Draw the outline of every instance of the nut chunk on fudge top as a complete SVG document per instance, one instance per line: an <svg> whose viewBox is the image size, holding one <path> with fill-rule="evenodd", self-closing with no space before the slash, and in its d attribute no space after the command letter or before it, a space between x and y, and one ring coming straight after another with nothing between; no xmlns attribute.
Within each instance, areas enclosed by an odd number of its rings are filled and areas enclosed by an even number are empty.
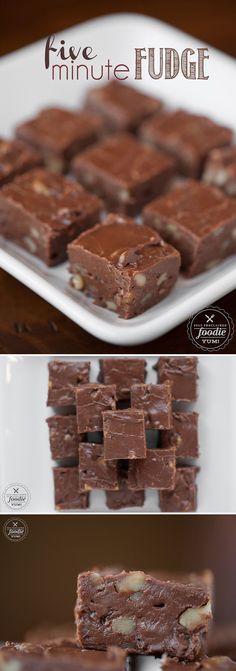
<svg viewBox="0 0 236 671"><path fill-rule="evenodd" d="M178 249L181 255L182 268L189 277L211 269L226 257L236 252L236 201L224 195L221 190L203 183L190 180L164 196L156 199L144 208L144 223L156 229L164 239Z"/></svg>
<svg viewBox="0 0 236 671"><path fill-rule="evenodd" d="M172 396L175 401L184 401L189 402L197 400L197 385L198 377L197 373L198 359L197 357L182 357L168 356L170 357L161 356L154 368L158 373L158 379L161 384L169 380L172 384Z"/></svg>
<svg viewBox="0 0 236 671"><path fill-rule="evenodd" d="M128 409L124 410L108 411L103 413L104 450L104 455L106 460L121 459L141 459L146 457L146 441L144 419L144 413L140 410Z"/></svg>
<svg viewBox="0 0 236 671"><path fill-rule="evenodd" d="M162 107L161 101L144 94L132 87L114 80L104 86L92 89L88 94L85 104L88 109L100 114L104 119L109 129L116 130L135 130L141 121L155 113L158 113Z"/></svg>
<svg viewBox="0 0 236 671"><path fill-rule="evenodd" d="M208 590L202 586L175 581L158 579L140 571L123 572L115 574L103 574L96 572L81 573L78 577L78 596L75 611L78 641L83 647L90 648L104 649L109 645L118 645L132 653L160 655L164 653L188 661L201 656L203 652L204 637L206 633L208 622L211 618L211 600Z"/></svg>
<svg viewBox="0 0 236 671"><path fill-rule="evenodd" d="M94 302L117 312L121 318L131 318L143 312L160 301L170 292L178 277L180 258L178 251L163 242L159 235L149 227L137 224L132 219L113 214L109 214L105 222L82 234L68 246L68 251L72 276L71 283L74 288L84 289L87 294L93 297Z"/></svg>
<svg viewBox="0 0 236 671"><path fill-rule="evenodd" d="M179 169L188 176L199 177L202 171L205 159L212 149L230 144L233 137L233 133L230 129L217 124L205 116L195 115L178 109L177 111L164 113L158 117L154 117L144 123L141 128L141 137L168 152L177 160Z"/></svg>
<svg viewBox="0 0 236 671"><path fill-rule="evenodd" d="M67 245L83 231L98 222L102 206L101 201L95 196L87 192L78 184L67 179L63 176L54 174L44 169L39 168L27 172L17 178L12 182L2 187L0 191L0 234L24 248L33 255L37 256L50 266L56 265L64 261L67 257Z"/></svg>
<svg viewBox="0 0 236 671"><path fill-rule="evenodd" d="M136 384L131 387L131 408L141 409L144 411L145 423L145 429L170 429L172 426L172 384L169 379L162 384L158 385L150 384Z"/></svg>
<svg viewBox="0 0 236 671"><path fill-rule="evenodd" d="M40 154L35 150L19 140L0 138L0 186L10 181L15 177L27 171L28 170L40 165L42 161Z"/></svg>
<svg viewBox="0 0 236 671"><path fill-rule="evenodd" d="M172 159L162 152L154 149L143 144L130 134L126 133L118 133L113 136L107 138L75 157L72 164L74 172L82 184L101 196L106 203L108 209L131 215L137 214L143 205L159 194L163 193L164 188L174 172L174 163Z"/></svg>
<svg viewBox="0 0 236 671"><path fill-rule="evenodd" d="M117 398L120 400L130 400L130 389L133 384L144 383L146 378L146 360L139 358L128 359L130 358L112 358L106 358L99 361L100 366L100 370L98 378L99 382L106 384L115 384L117 389Z"/></svg>
<svg viewBox="0 0 236 671"><path fill-rule="evenodd" d="M49 361L48 368L49 377L48 386L48 396L47 405L57 407L75 405L75 388L81 384L85 384L89 382L90 362L70 362L57 360Z"/></svg>
<svg viewBox="0 0 236 671"><path fill-rule="evenodd" d="M100 117L84 110L76 112L67 109L59 108L45 108L36 117L23 123L16 128L16 136L36 148L41 153L48 168L56 172L63 171L74 154L83 149L93 142L97 140L103 128L103 123Z"/></svg>

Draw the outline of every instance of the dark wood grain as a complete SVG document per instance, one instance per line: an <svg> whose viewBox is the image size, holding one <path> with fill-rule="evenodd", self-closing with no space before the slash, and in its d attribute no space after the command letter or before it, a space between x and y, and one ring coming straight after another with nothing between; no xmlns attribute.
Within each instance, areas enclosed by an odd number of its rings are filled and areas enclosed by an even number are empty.
<svg viewBox="0 0 236 671"><path fill-rule="evenodd" d="M235 25L236 9L235 0L201 2L193 3L186 0L181 0L177 3L171 2L157 2L157 0L146 0L145 6L141 0L132 2L121 0L117 4L102 0L96 3L83 3L73 0L67 3L63 0L39 0L35 3L24 0L2 3L0 27L0 55L5 54L54 32L97 16L118 11L132 11L144 13L167 22L201 39L203 45L208 43L236 57ZM129 348L109 345L93 337L77 326L62 314L5 272L0 269L0 353L121 353L125 352L162 353L192 353L197 351L187 338L186 322L159 339L142 346ZM236 324L236 290L216 303L229 312ZM225 353L236 353L235 337Z"/></svg>

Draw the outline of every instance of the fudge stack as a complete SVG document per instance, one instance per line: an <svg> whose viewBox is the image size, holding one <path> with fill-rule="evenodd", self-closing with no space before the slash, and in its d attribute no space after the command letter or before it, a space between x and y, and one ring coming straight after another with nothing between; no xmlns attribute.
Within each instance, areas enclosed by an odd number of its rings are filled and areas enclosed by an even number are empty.
<svg viewBox="0 0 236 671"><path fill-rule="evenodd" d="M98 305L113 311L123 319L135 317L163 300L173 288L178 278L180 267L188 278L211 269L227 256L236 253L236 151L231 130L206 117L181 110L169 110L162 102L116 80L89 92L83 109L46 108L16 128L15 139L0 139L0 235L12 241L51 267L69 259L70 290L75 298L82 290ZM137 226L136 215L143 217Z"/></svg>
<svg viewBox="0 0 236 671"><path fill-rule="evenodd" d="M54 408L55 414L48 418L51 456L58 463L54 469L55 505L58 510L87 508L89 504L89 492L93 490L105 490L108 509L115 509L144 506L146 489L156 490L161 511L189 512L197 509L197 493L196 478L198 470L195 460L198 456L198 414L187 407L197 399L197 357L160 357L154 368L157 374L157 384L146 384L146 360L139 358L105 358L99 361L100 369L97 383L90 383L90 362L50 361L47 404Z"/></svg>
<svg viewBox="0 0 236 671"><path fill-rule="evenodd" d="M6 642L0 649L0 671L11 671L15 668L19 671L96 671L134 671L137 667L137 655L145 656L150 655L155 656L156 671L235 671L236 663L227 657L207 657L208 632L212 619L213 580L211 572L170 575L166 573L121 570L114 568L95 569L79 574L77 585L77 599L75 609L76 632L75 637L32 643L16 643Z"/></svg>

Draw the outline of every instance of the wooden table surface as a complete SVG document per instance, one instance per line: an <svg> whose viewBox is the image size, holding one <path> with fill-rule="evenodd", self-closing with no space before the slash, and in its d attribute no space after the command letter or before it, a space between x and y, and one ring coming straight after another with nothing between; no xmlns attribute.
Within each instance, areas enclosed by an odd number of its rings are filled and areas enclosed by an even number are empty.
<svg viewBox="0 0 236 671"><path fill-rule="evenodd" d="M155 0L146 0L145 4L140 0L134 2L121 0L117 3L101 0L95 3L82 3L77 0L71 0L67 3L63 0L39 0L35 3L24 0L14 0L2 3L0 27L0 55L5 54L45 36L94 17L118 11L131 11L145 13L167 22L201 39L203 46L208 43L236 57L235 25L236 9L236 0L211 0L195 3L184 0L176 2L159 2ZM197 349L192 345L187 336L186 323L184 323L161 338L144 345L130 349L126 347L109 345L91 336L27 288L5 272L0 269L0 353L122 353L126 352L161 353L196 353ZM230 314L236 326L236 290L216 303ZM236 353L235 338L224 353Z"/></svg>

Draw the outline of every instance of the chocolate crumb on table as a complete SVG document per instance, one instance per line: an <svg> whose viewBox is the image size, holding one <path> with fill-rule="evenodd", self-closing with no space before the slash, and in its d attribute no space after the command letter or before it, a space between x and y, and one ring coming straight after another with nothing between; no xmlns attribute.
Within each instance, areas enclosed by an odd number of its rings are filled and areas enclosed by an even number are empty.
<svg viewBox="0 0 236 671"><path fill-rule="evenodd" d="M196 584L167 580L160 580L141 571L124 571L120 573L102 574L97 571L83 573L78 575L77 601L75 612L78 643L89 648L105 649L108 645L118 645L132 653L161 655L165 654L177 657L186 661L190 661L202 656L204 649L204 640L208 627L208 623L211 619L211 598L207 588Z"/></svg>
<svg viewBox="0 0 236 671"><path fill-rule="evenodd" d="M89 495L85 492L79 492L79 477L78 466L73 467L57 467L53 469L54 483L55 505L56 509L60 510L73 509L84 509L88 508L89 502Z"/></svg>
<svg viewBox="0 0 236 671"><path fill-rule="evenodd" d="M175 172L175 165L173 160L162 152L151 147L146 146L129 133L116 133L84 151L72 160L72 170L81 183L88 189L99 195L105 201L107 209L130 215L136 215L145 204L164 191L168 182Z"/></svg>
<svg viewBox="0 0 236 671"><path fill-rule="evenodd" d="M87 110L73 111L61 108L45 108L36 116L32 119L22 123L16 129L16 136L33 147L37 149L40 153L48 169L57 172L63 172L69 165L70 161L75 154L84 149L91 144L97 141L103 131L104 125L101 117L92 113Z"/></svg>
<svg viewBox="0 0 236 671"><path fill-rule="evenodd" d="M145 426L146 429L170 429L172 426L172 384L168 379L162 384L135 384L131 386L131 407L134 408L144 410Z"/></svg>
<svg viewBox="0 0 236 671"><path fill-rule="evenodd" d="M197 375L198 359L196 356L191 357L185 356L160 356L158 361L154 366L154 368L157 372L158 382L162 384L166 381L172 382L172 396L175 401L179 401L192 402L197 400L198 390L198 373Z"/></svg>
<svg viewBox="0 0 236 671"><path fill-rule="evenodd" d="M127 459L143 459L146 455L146 440L144 418L144 413L142 410L129 409L125 410L107 411L103 413L104 454L106 460Z"/></svg>
<svg viewBox="0 0 236 671"><path fill-rule="evenodd" d="M1 186L15 178L17 176L33 168L41 165L42 161L41 155L35 150L19 140L0 138L0 186Z"/></svg>
<svg viewBox="0 0 236 671"><path fill-rule="evenodd" d="M175 446L176 450L176 458L187 458L193 459L198 458L199 454L198 435L198 413L193 411L191 412L173 412L172 416L173 424L173 428L168 431L162 431L160 436L161 438L161 447Z"/></svg>
<svg viewBox="0 0 236 671"><path fill-rule="evenodd" d="M48 425L51 456L55 460L65 460L69 459L78 460L78 455L79 443L84 440L84 434L78 434L77 429L77 421L75 415L52 415L46 419Z"/></svg>
<svg viewBox="0 0 236 671"><path fill-rule="evenodd" d="M214 149L209 155L204 170L202 178L205 183L220 187L229 197L236 197L236 146L232 144L232 146L220 149Z"/></svg>
<svg viewBox="0 0 236 671"><path fill-rule="evenodd" d="M101 385L96 383L94 384L88 384L77 387L75 394L76 398L77 426L79 433L102 431L103 425L103 415L104 411L115 410L116 408L116 389L115 385Z"/></svg>
<svg viewBox="0 0 236 671"><path fill-rule="evenodd" d="M130 400L130 392L132 384L141 384L145 382L146 376L146 360L139 358L114 358L105 358L99 360L100 371L98 377L98 382L105 384L116 384L117 398L120 400Z"/></svg>
<svg viewBox="0 0 236 671"><path fill-rule="evenodd" d="M211 269L227 257L236 253L236 201L228 197L219 189L200 182L190 180L161 197L154 200L143 209L144 223L157 230L164 239L178 249L181 255L182 268L187 276L191 277Z"/></svg>
<svg viewBox="0 0 236 671"><path fill-rule="evenodd" d="M233 136L233 131L216 123L211 119L207 117L189 113L182 110L169 111L145 121L140 128L140 137L144 140L165 151L175 159L178 165L179 171L188 176L193 177L200 177L203 169L204 163L210 151L215 148L228 145L232 142Z"/></svg>
<svg viewBox="0 0 236 671"><path fill-rule="evenodd" d="M163 106L161 101L148 95L141 93L137 88L121 83L116 80L112 80L108 84L94 88L90 90L85 101L86 108L101 115L108 129L113 130L136 130L142 121L153 114L159 113Z"/></svg>
<svg viewBox="0 0 236 671"><path fill-rule="evenodd" d="M67 245L83 231L97 223L100 217L102 203L97 197L87 192L79 185L61 175L56 175L42 168L38 168L25 173L0 189L0 235L17 244L33 255L38 257L49 266L55 266L67 259Z"/></svg>
<svg viewBox="0 0 236 671"><path fill-rule="evenodd" d="M163 512L195 512L197 508L197 491L196 478L199 468L195 466L177 466L175 475L174 488L170 491L160 491L159 496L160 510Z"/></svg>
<svg viewBox="0 0 236 671"><path fill-rule="evenodd" d="M128 466L125 466L122 462L118 462L118 481L119 489L115 491L106 490L106 503L108 508L114 510L118 510L124 508L137 507L141 507L144 505L145 497L145 490L132 490L128 488Z"/></svg>
<svg viewBox="0 0 236 671"><path fill-rule="evenodd" d="M162 490L172 490L175 484L176 462L175 447L168 447L170 448L154 449L147 449L146 458L132 460L129 465L128 476L128 486L131 490L152 488Z"/></svg>
<svg viewBox="0 0 236 671"><path fill-rule="evenodd" d="M49 376L48 381L48 392L47 405L56 407L65 406L75 406L75 388L79 385L89 383L90 366L90 362L79 361L53 360L48 363L48 372Z"/></svg>
<svg viewBox="0 0 236 671"><path fill-rule="evenodd" d="M105 461L104 456L104 450L103 445L95 443L80 443L79 450L79 491L89 491L95 489L114 490L118 490L119 485L118 482L118 465L116 461Z"/></svg>
<svg viewBox="0 0 236 671"><path fill-rule="evenodd" d="M132 219L114 214L110 214L103 223L82 234L68 246L71 276L71 285L76 289L84 290L88 295L92 297L95 303L117 312L119 317L128 319L140 314L165 298L169 293L177 281L180 263L180 256L177 250L163 242L158 234L149 227L137 224Z"/></svg>

